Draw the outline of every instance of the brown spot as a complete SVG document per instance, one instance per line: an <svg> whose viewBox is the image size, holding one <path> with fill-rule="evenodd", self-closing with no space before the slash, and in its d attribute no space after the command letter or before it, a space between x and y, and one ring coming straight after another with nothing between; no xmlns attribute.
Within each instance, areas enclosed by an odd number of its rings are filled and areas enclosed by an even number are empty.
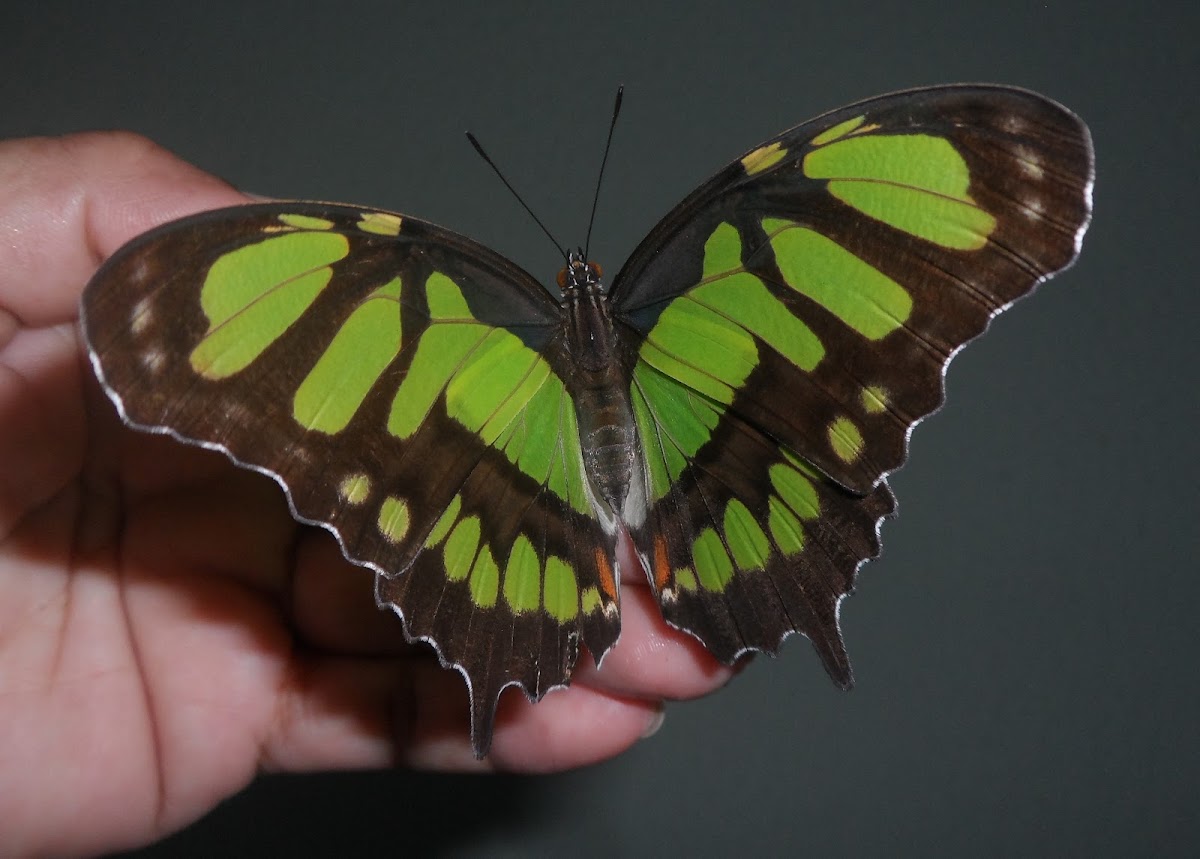
<svg viewBox="0 0 1200 859"><path fill-rule="evenodd" d="M667 555L667 549L664 538L660 535L656 535L654 543L654 573L656 590L662 592L668 585L671 579L671 571Z"/></svg>
<svg viewBox="0 0 1200 859"><path fill-rule="evenodd" d="M612 569L606 554L603 549L597 548L594 553L597 567L599 574L599 582L601 590L611 601L615 601L617 597L616 585L614 579Z"/></svg>

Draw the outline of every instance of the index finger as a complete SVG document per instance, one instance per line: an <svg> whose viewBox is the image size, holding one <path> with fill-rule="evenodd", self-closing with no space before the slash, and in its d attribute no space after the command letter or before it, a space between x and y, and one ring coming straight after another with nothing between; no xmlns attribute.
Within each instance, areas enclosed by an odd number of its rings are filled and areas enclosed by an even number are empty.
<svg viewBox="0 0 1200 859"><path fill-rule="evenodd" d="M63 136L0 141L0 312L9 317L8 326L41 328L75 319L80 291L99 264L130 238L165 221L207 209L244 202L247 198L222 181L185 162L148 139L129 132L92 132Z"/></svg>

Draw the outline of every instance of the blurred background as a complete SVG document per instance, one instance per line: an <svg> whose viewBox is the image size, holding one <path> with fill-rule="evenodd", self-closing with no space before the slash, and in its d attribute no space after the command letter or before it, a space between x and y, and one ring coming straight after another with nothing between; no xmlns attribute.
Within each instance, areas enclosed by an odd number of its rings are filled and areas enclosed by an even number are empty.
<svg viewBox="0 0 1200 859"><path fill-rule="evenodd" d="M465 777L389 772L264 777L190 828L132 856L428 854L699 855L1190 855L1200 848L1199 629L1197 337L1197 22L1183 4L945 3L536 3L150 3L7 3L0 15L0 137L103 128L133 128L244 189L264 195L353 201L414 214L477 238L549 282L560 265L557 255L461 136L470 127L549 226L569 244L581 243L615 87L627 93L592 242L593 256L613 273L655 221L702 180L758 142L821 111L888 90L949 81L999 81L1039 90L1072 108L1092 126L1098 161L1095 219L1078 265L1002 318L950 368L947 407L915 433L910 464L892 479L902 515L884 526L884 557L863 569L857 594L842 606L843 630L857 670L857 687L846 695L832 688L806 640L794 638L778 659L759 658L726 689L706 700L669 705L663 730L614 762L553 777Z"/></svg>

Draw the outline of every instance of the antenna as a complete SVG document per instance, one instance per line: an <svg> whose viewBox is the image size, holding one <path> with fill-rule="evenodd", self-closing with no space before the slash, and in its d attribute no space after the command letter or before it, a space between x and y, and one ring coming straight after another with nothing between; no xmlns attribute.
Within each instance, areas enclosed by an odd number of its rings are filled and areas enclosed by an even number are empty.
<svg viewBox="0 0 1200 859"><path fill-rule="evenodd" d="M554 237L501 172L494 162L487 154L473 134L467 130L466 135L471 144L535 222L554 245L569 266L570 258L561 245Z"/></svg>
<svg viewBox="0 0 1200 859"><path fill-rule="evenodd" d="M590 247L590 237L595 217L602 180L611 145L616 123L622 103L623 93L623 85L618 87L612 117L598 177L584 247L584 261L589 260L588 254Z"/></svg>

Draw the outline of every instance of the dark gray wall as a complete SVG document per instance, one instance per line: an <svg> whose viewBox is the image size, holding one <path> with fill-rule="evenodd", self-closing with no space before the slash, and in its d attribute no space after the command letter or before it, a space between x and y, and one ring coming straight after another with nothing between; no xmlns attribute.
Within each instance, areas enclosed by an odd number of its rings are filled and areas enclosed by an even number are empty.
<svg viewBox="0 0 1200 859"><path fill-rule="evenodd" d="M554 230L573 243L581 240L612 93L623 82L628 92L592 248L612 272L659 216L706 176L759 140L827 108L890 89L955 80L1003 81L1040 90L1072 107L1092 125L1099 162L1095 218L1080 264L1001 320L951 368L948 407L916 433L911 464L893 480L903 515L886 526L884 559L867 566L842 615L859 682L850 695L834 691L804 640L795 640L778 660L760 659L726 690L704 701L670 706L663 731L616 761L549 778L462 778L394 773L265 778L190 829L138 855L405 853L409 848L466 855L787 852L808 855L1177 855L1200 849L1197 635L1197 310L1197 24L1165 10L1183 5L911 1L888 8L846 3L603 3L585 15L555 4L429 3L193 3L6 4L0 15L0 136L131 127L247 189L270 195L349 200L410 212L474 236L549 279L556 255L461 138L473 128Z"/></svg>

